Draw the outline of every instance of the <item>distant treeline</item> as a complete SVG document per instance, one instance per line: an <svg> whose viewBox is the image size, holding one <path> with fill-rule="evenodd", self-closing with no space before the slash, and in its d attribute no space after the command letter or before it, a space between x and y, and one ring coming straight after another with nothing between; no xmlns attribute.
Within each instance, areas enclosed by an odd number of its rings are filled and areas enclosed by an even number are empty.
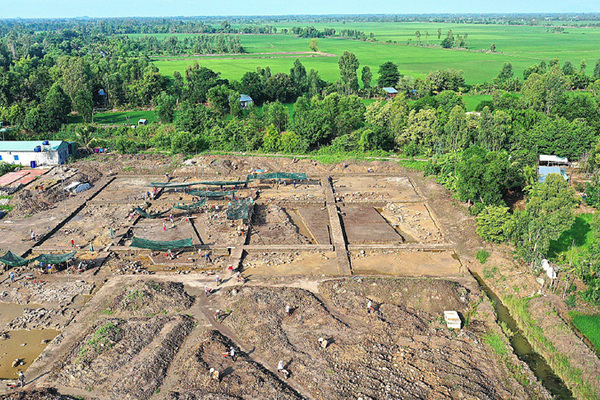
<svg viewBox="0 0 600 400"><path fill-rule="evenodd" d="M481 24L532 25L556 25L557 22L566 25L595 27L600 26L600 13L588 14L442 14L396 15L392 14L382 15L378 14L358 15L323 15L319 16L297 15L293 16L213 17L128 18L88 18L56 19L0 19L0 36L8 35L10 31L28 33L74 31L93 36L100 35L157 34L194 33L263 34L277 33L278 29L274 24L285 23L299 23L299 25L318 23L392 22L476 23ZM347 37L355 37L350 28ZM344 36L341 30L339 35Z"/></svg>
<svg viewBox="0 0 600 400"><path fill-rule="evenodd" d="M280 32L284 34L292 34L302 38L313 38L336 37L349 38L359 40L375 40L375 37L373 33L366 34L365 32L354 29L344 29L337 31L333 28L324 28L323 30L319 30L312 26L306 27L294 27L290 29L284 28Z"/></svg>

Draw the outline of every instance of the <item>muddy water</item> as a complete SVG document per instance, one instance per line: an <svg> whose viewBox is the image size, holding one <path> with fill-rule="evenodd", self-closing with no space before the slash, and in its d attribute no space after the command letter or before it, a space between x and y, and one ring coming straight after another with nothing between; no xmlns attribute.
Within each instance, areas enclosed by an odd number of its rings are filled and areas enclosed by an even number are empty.
<svg viewBox="0 0 600 400"><path fill-rule="evenodd" d="M310 240L311 244L316 244L316 241L304 223L301 217L296 209L287 208L283 210L288 214L293 224L294 224L298 227L298 232L303 236Z"/></svg>
<svg viewBox="0 0 600 400"><path fill-rule="evenodd" d="M503 304L499 298L485 283L479 275L471 271L471 273L477 281L482 289L490 299L493 305L499 322L504 322L507 326L514 334L509 339L515 353L519 359L527 363L534 374L542 384L552 395L555 399L566 400L570 400L574 398L570 390L566 387L564 383L553 371L542 356L536 353L517 325L515 320L511 316L507 307Z"/></svg>
<svg viewBox="0 0 600 400"><path fill-rule="evenodd" d="M40 305L32 304L24 305L13 303L8 303L0 302L0 326L4 326L14 319L22 315L25 308L36 309L41 307Z"/></svg>
<svg viewBox="0 0 600 400"><path fill-rule="evenodd" d="M19 370L26 371L31 364L41 353L46 348L47 344L41 341L54 339L59 333L57 330L43 329L42 330L20 331L8 331L9 338L5 340L0 340L0 379L16 379ZM24 358L25 364L18 367L11 367L16 358Z"/></svg>

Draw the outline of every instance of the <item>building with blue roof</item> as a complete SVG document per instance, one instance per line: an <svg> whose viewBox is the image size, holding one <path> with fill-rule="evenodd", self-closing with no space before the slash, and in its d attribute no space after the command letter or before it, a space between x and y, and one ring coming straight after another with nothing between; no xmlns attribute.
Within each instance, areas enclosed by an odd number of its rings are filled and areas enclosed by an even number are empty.
<svg viewBox="0 0 600 400"><path fill-rule="evenodd" d="M551 166L539 166L538 169L538 179L541 183L545 182L547 176L551 174L557 174L562 176L565 180L569 181L569 178L565 171L565 169L560 167L555 166L549 167Z"/></svg>
<svg viewBox="0 0 600 400"><path fill-rule="evenodd" d="M249 105L253 103L253 99L249 96L244 94L241 94L239 99L240 103L240 107L243 109L248 108Z"/></svg>
<svg viewBox="0 0 600 400"><path fill-rule="evenodd" d="M33 167L64 164L68 161L69 153L69 144L64 141L41 141L0 141L0 162L5 162L10 164L14 164Z"/></svg>

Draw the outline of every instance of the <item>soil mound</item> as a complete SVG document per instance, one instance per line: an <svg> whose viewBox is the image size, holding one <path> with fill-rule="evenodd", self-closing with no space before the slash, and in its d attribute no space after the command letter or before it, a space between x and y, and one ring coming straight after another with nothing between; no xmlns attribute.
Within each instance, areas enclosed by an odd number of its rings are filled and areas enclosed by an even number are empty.
<svg viewBox="0 0 600 400"><path fill-rule="evenodd" d="M181 358L181 363L176 362L174 372L178 380L177 387L183 389L178 392L171 393L169 398L185 400L226 399L299 399L303 398L276 375L259 363L238 351L235 362L228 356L231 346L236 346L229 339L216 330L210 330L200 335L191 355L187 354ZM210 372L211 367L220 372L218 381L210 376Z"/></svg>
<svg viewBox="0 0 600 400"><path fill-rule="evenodd" d="M102 399L132 399L141 400L148 399L161 384L168 368L184 340L192 329L195 322L191 317L178 315L173 317L164 316L147 319L134 319L126 320L115 318L100 321L85 334L80 342L67 353L63 361L55 364L51 373L58 383L68 387L83 388L104 393Z"/></svg>
<svg viewBox="0 0 600 400"><path fill-rule="evenodd" d="M437 310L448 308L463 310L467 303L460 300L462 295L467 296L467 290L452 282L429 280L361 279L342 279L325 282L322 286L322 292L336 307L331 308L311 292L298 288L244 287L223 292L223 297L228 300L226 307L232 311L225 321L243 341L247 343L272 366L283 360L294 381L318 399L340 399L345 398L386 399L459 398L495 399L511 398L503 378L504 374L497 362L473 332L467 330L453 331L447 329ZM374 312L368 313L366 296L373 296ZM320 346L319 338L325 338L328 343L325 349ZM291 315L286 314L285 305L291 305Z"/></svg>
<svg viewBox="0 0 600 400"><path fill-rule="evenodd" d="M185 290L183 284L172 282L142 281L141 280L125 288L112 302L107 308L116 315L127 317L140 317L154 315L161 313L170 313L182 311L190 308L196 299L189 295Z"/></svg>
<svg viewBox="0 0 600 400"><path fill-rule="evenodd" d="M366 305L369 300L379 304L387 304L420 310L429 313L440 315L447 310L464 311L468 305L468 290L457 283L446 280L414 278L366 278L358 277L353 279L340 279L326 281L320 284L319 288L322 293L331 300L334 305L350 313L366 310Z"/></svg>
<svg viewBox="0 0 600 400"><path fill-rule="evenodd" d="M75 400L76 398L69 396L59 394L56 389L52 388L43 388L45 389L34 390L20 391L13 393L2 395L0 395L0 399L5 400Z"/></svg>

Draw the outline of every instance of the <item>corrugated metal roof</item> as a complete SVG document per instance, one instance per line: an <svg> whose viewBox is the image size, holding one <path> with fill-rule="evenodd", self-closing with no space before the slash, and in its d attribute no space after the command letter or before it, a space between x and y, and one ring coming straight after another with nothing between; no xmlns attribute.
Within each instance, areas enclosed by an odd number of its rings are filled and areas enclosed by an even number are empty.
<svg viewBox="0 0 600 400"><path fill-rule="evenodd" d="M240 100L242 102L246 102L253 101L253 100L250 96L243 94L242 95L241 93L239 101Z"/></svg>
<svg viewBox="0 0 600 400"><path fill-rule="evenodd" d="M398 92L395 88L391 87L384 87L383 90L390 94L397 94Z"/></svg>
<svg viewBox="0 0 600 400"><path fill-rule="evenodd" d="M0 141L0 151L4 152L8 151L15 152L33 152L36 146L48 147L52 150L56 150L64 143L66 146L66 142L62 141L49 141L49 146L43 146L41 141Z"/></svg>
<svg viewBox="0 0 600 400"><path fill-rule="evenodd" d="M545 162L564 163L568 163L568 158L564 157L560 157L553 155L540 155L539 157L539 161L541 162Z"/></svg>

